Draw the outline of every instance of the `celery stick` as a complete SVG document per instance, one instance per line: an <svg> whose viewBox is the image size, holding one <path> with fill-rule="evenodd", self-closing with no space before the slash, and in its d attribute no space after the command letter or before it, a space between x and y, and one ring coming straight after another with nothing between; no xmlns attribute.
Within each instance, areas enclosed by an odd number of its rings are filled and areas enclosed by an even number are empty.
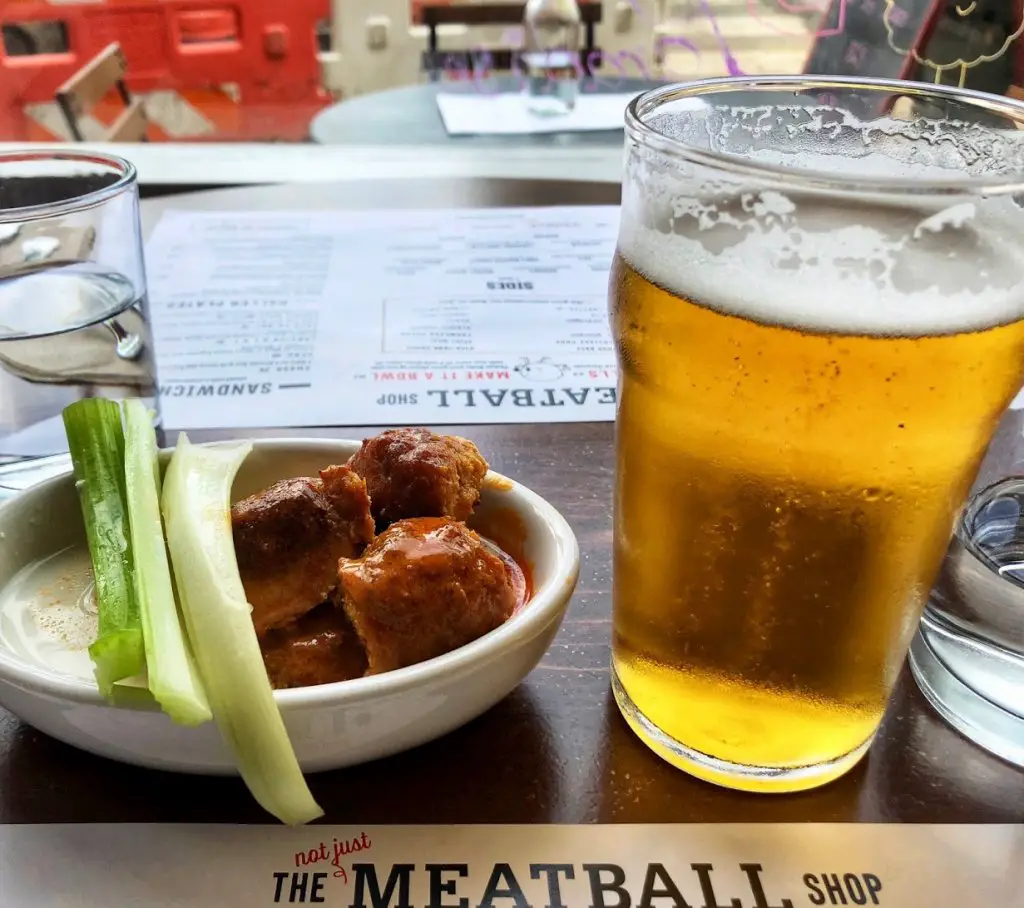
<svg viewBox="0 0 1024 908"><path fill-rule="evenodd" d="M187 645L175 599L159 504L160 480L156 439L151 413L142 401L136 399L123 402L125 433L125 481L130 531L135 560L135 589L140 611L150 692L166 713L177 723L192 726L211 720L212 714Z"/></svg>
<svg viewBox="0 0 1024 908"><path fill-rule="evenodd" d="M144 676L133 676L133 677L120 680L113 685L110 701L115 706L134 709L155 711L161 709L160 704L156 701L148 687Z"/></svg>
<svg viewBox="0 0 1024 908"><path fill-rule="evenodd" d="M230 491L236 472L252 447L249 441L207 447L192 445L182 432L165 475L162 502L168 546L188 635L214 718L225 741L234 754L242 778L257 801L270 813L288 825L306 823L322 815L306 784L271 689L237 565L230 518Z"/></svg>
<svg viewBox="0 0 1024 908"><path fill-rule="evenodd" d="M120 409L115 402L103 399L84 399L65 408L63 416L93 569L98 610L98 637L89 648L98 687L104 696L111 698L115 681L143 673L145 669L145 656L139 609L133 582L134 567L125 495L124 458L124 440Z"/></svg>

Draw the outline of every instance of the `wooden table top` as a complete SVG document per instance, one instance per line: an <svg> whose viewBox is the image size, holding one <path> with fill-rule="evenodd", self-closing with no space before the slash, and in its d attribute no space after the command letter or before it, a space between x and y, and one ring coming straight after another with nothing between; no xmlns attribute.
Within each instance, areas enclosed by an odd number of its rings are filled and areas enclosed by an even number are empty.
<svg viewBox="0 0 1024 908"><path fill-rule="evenodd" d="M495 469L525 483L557 506L577 533L582 557L579 584L559 635L542 662L516 691L480 718L441 739L406 753L362 766L310 776L311 788L330 824L481 823L843 822L1024 823L1024 773L989 755L957 734L929 707L905 670L879 735L868 756L850 774L819 790L793 795L757 795L732 792L699 782L661 761L631 733L620 718L609 692L613 446L612 423L497 426L437 426L438 431L455 431L474 440ZM238 779L178 775L134 768L86 754L42 735L0 709L0 823L81 822L270 822ZM580 185L554 196L550 185L487 182L460 185L458 196L442 183L407 194L392 192L392 203L436 204L439 198L477 199L492 204L526 202L543 196L551 205L579 197ZM293 186L227 191L158 202L165 207L295 208L298 202ZM365 207L380 199L379 187L338 185L315 193L316 207ZM303 430L296 434L352 438L373 434L379 427ZM618 187L593 187L592 200L605 203ZM195 433L196 440L227 437L227 433ZM150 225L160 206L145 211ZM289 434L278 430L247 435Z"/></svg>

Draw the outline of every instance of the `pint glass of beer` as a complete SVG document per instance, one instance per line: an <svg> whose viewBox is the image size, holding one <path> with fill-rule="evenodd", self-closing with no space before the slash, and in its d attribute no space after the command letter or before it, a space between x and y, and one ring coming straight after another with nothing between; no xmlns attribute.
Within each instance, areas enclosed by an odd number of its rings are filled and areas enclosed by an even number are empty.
<svg viewBox="0 0 1024 908"><path fill-rule="evenodd" d="M871 745L970 486L998 422L1024 379L1024 106L995 96L917 83L800 76L719 79L659 88L628 106L621 223L610 283L610 316L619 364L615 494L613 688L620 710L637 735L664 759L696 776L724 786L755 791L793 791L822 785L852 768Z"/></svg>

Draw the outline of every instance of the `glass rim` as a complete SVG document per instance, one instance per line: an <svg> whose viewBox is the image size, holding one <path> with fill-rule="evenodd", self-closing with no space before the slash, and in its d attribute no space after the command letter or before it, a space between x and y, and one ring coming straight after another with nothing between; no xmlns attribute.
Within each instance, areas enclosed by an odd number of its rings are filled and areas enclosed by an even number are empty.
<svg viewBox="0 0 1024 908"><path fill-rule="evenodd" d="M6 164L21 162L70 161L105 165L119 175L117 180L109 185L63 200L13 208L0 208L0 224L34 220L91 209L125 192L137 183L137 171L134 165L125 158L104 152L65 150L43 148L0 152L0 169Z"/></svg>
<svg viewBox="0 0 1024 908"><path fill-rule="evenodd" d="M894 196L960 195L983 196L1007 195L1024 192L1024 172L988 177L915 178L848 175L839 175L810 167L786 166L755 161L736 155L697 148L681 140L666 136L641 119L669 101L721 94L730 91L806 88L824 91L845 89L883 91L904 95L958 100L972 107L1004 115L1017 121L1024 130L1024 102L974 90L922 82L870 77L799 75L766 75L762 76L727 76L666 84L639 94L626 106L625 131L628 137L666 154L736 176L768 178L777 184L840 191L871 192Z"/></svg>

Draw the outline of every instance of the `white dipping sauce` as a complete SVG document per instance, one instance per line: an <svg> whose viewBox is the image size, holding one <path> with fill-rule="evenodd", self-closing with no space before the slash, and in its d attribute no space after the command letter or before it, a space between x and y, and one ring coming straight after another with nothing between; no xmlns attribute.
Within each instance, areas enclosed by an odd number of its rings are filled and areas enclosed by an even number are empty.
<svg viewBox="0 0 1024 908"><path fill-rule="evenodd" d="M0 593L0 644L26 662L81 679L94 680L93 666L87 650L97 636L98 618L91 564L88 549L81 546L68 548L29 565L14 576Z"/></svg>

